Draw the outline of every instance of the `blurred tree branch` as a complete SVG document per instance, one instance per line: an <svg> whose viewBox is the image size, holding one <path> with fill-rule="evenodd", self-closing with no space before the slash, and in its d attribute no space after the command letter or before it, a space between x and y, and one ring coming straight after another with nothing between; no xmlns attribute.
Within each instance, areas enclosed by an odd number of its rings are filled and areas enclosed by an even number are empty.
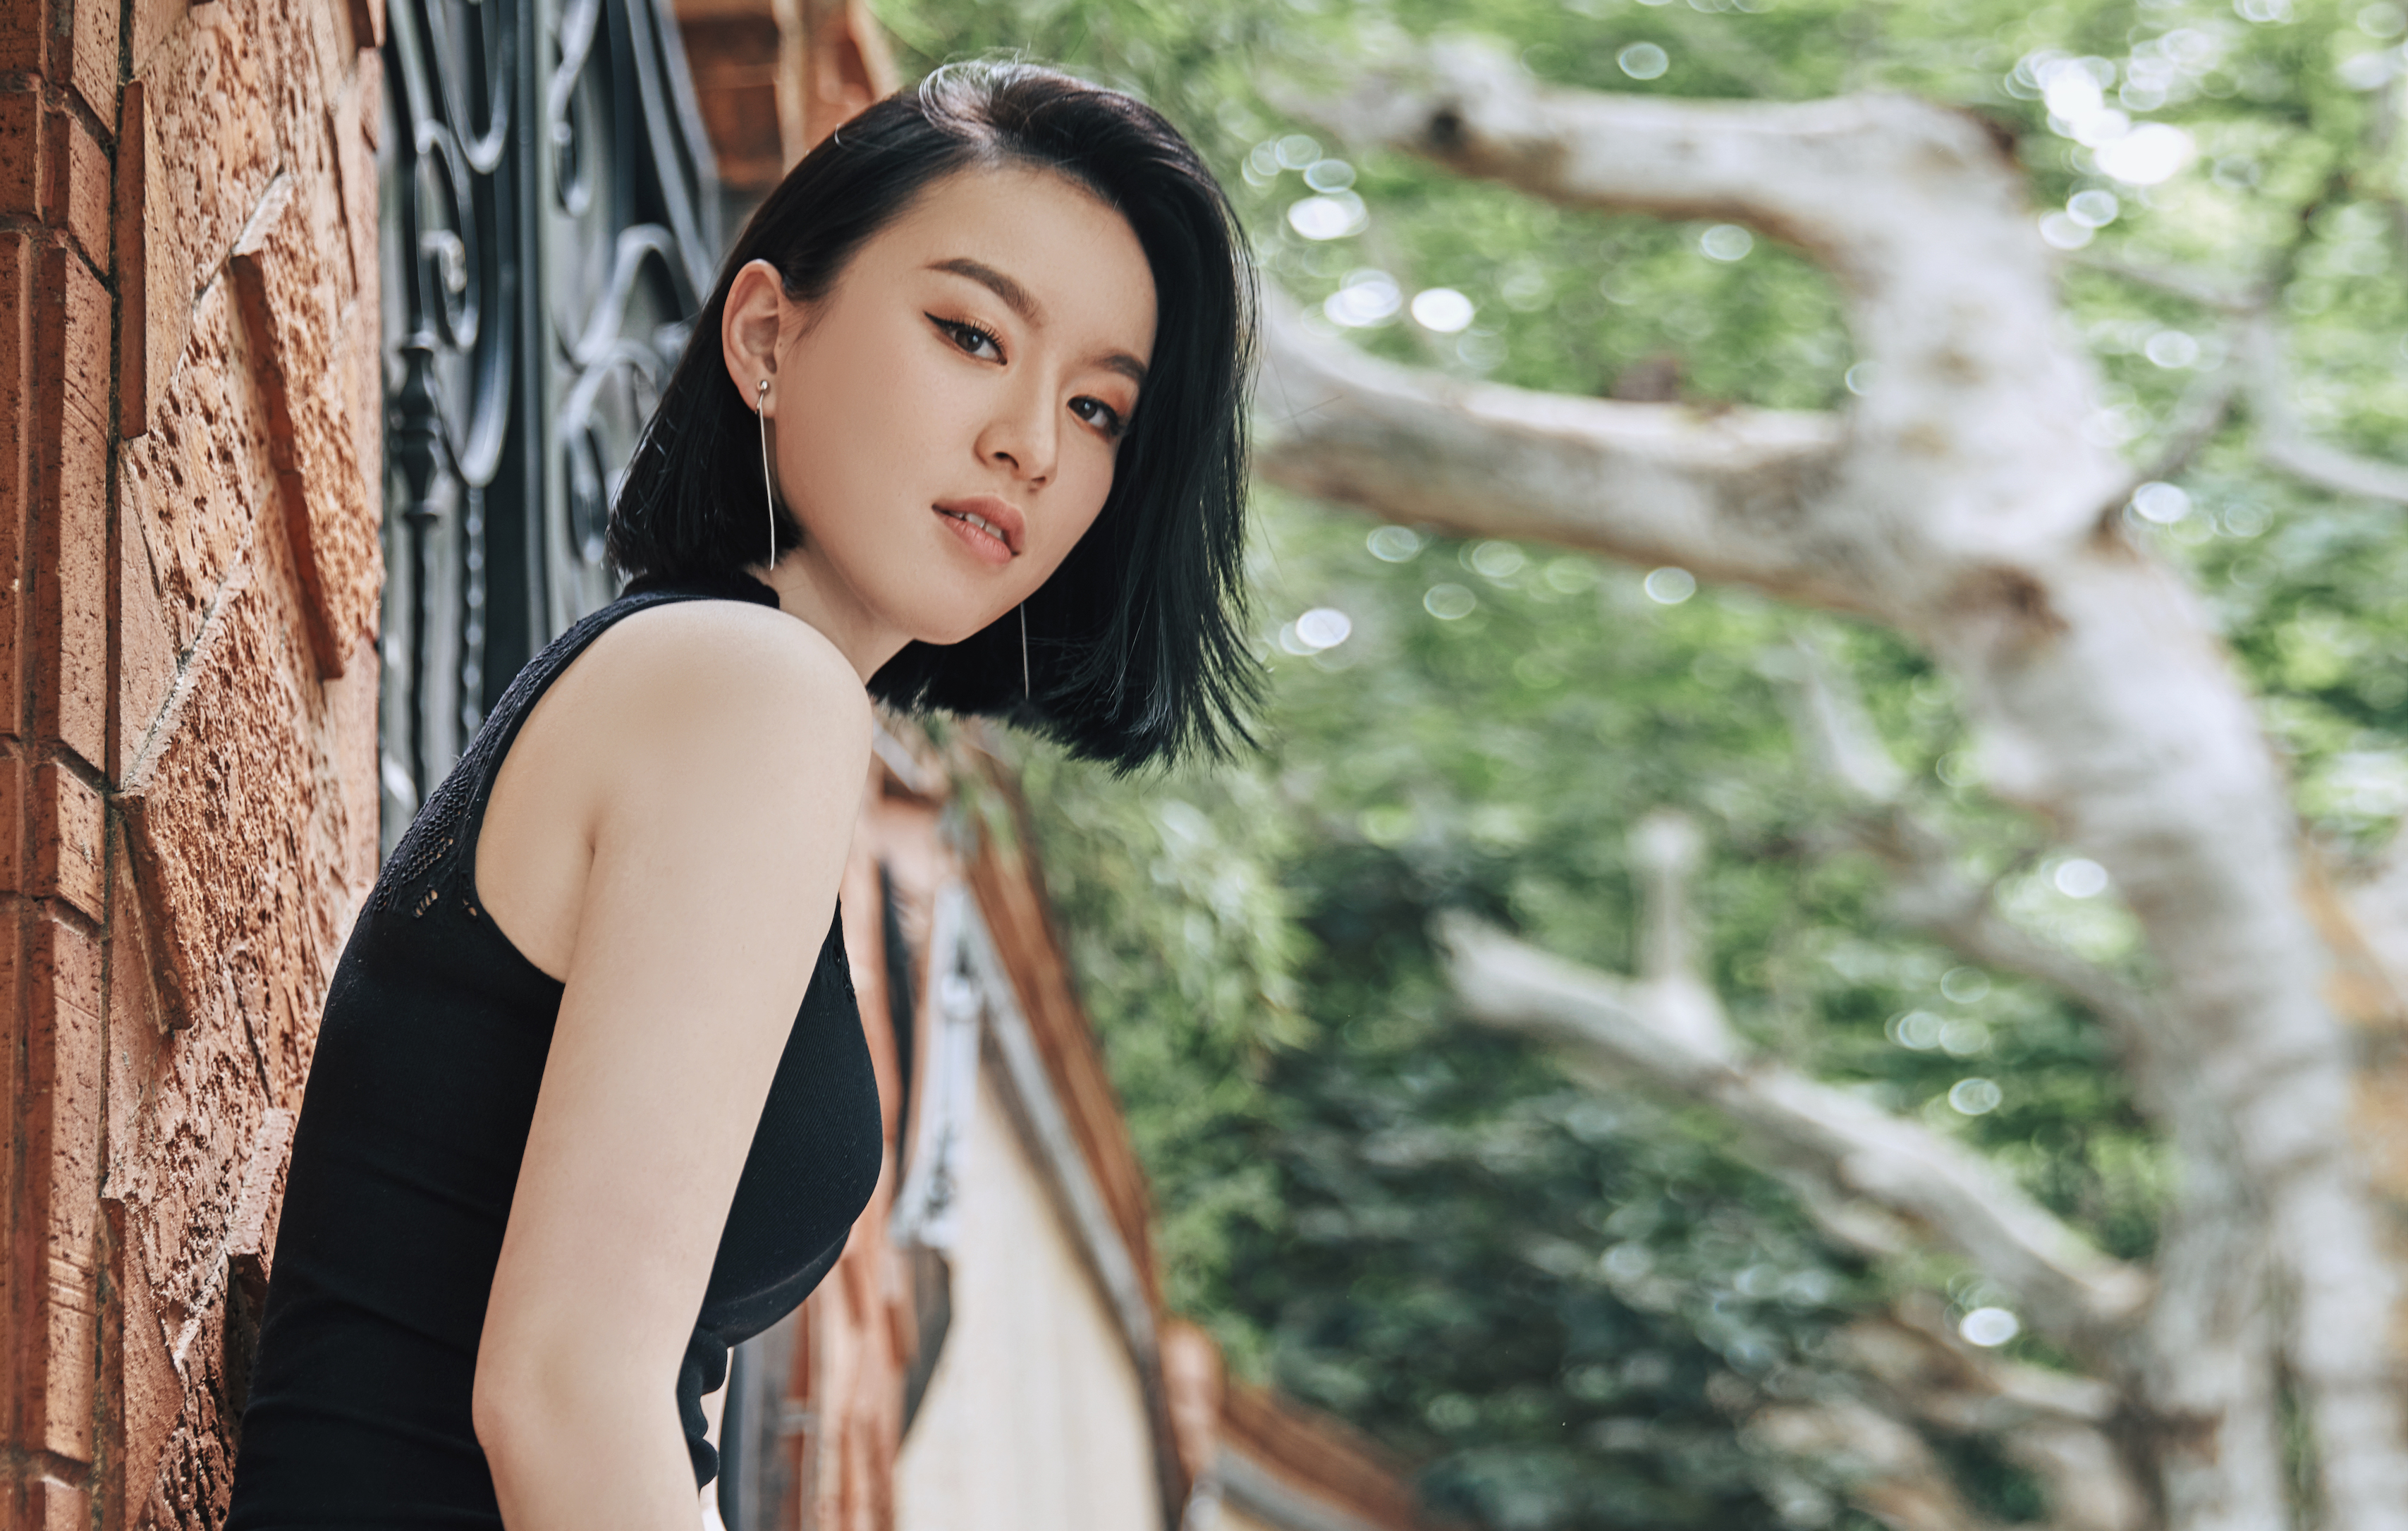
<svg viewBox="0 0 2408 1531"><path fill-rule="evenodd" d="M2113 1371L2131 1364L2130 1328L2149 1299L2149 1276L2097 1252L1981 1159L1943 1135L1752 1055L1732 1033L1695 961L1696 937L1686 892L1701 846L1686 819L1658 813L1633 833L1633 856L1643 888L1641 974L1634 981L1557 960L1463 914L1441 916L1434 930L1457 994L1472 1020L1547 1039L1576 1075L1670 1089L1716 1110L1739 1129L1759 1164L1798 1189L1810 1214L1834 1240L1874 1257L1895 1256L1921 1238L1955 1251L2014 1291L2041 1332ZM1954 1435L1996 1434L2013 1456L2051 1484L2052 1526L2067 1531L2138 1531L2146 1497L2103 1429L2123 1408L2121 1388L2006 1362L1956 1341L1929 1303L1911 1299L1887 1318L1863 1320L1847 1331L1845 1355L1887 1401L1832 1399L1759 1409L1750 1423L1770 1444L1799 1453L1854 1458L1862 1475L1853 1497L1887 1524L1922 1531L1971 1531L1985 1524L1964 1505L1927 1444L1895 1416L1901 1411Z"/></svg>
<svg viewBox="0 0 2408 1531"><path fill-rule="evenodd" d="M1633 981L1562 961L1463 915L1451 915L1435 928L1457 994L1472 1019L1546 1038L1589 1076L1636 1077L1713 1107L1758 1144L1761 1160L1820 1182L1809 1210L1868 1200L1969 1259L2028 1304L2033 1325L2078 1353L2100 1356L2146 1301L2151 1283L2145 1272L2106 1257L1962 1145L1917 1123L1882 1111L1846 1090L1814 1081L1753 1055L1727 1027L1718 1002L1694 970L1654 973ZM1667 850L1674 834L1695 838L1684 822L1659 818L1634 837L1634 851L1651 880L1678 884L1689 872L1694 849ZM1650 923L1686 917L1670 906L1669 886L1648 899ZM1852 1225L1827 1221L1827 1230L1844 1242L1857 1243Z"/></svg>
<svg viewBox="0 0 2408 1531"><path fill-rule="evenodd" d="M1268 366L1259 390L1262 472L1291 488L1341 502L1380 507L1383 515L1469 535L1525 537L1587 549L1642 563L1677 563L1705 577L1756 585L1814 605L1850 610L1859 604L1839 547L1823 553L1797 536L1807 498L1828 473L1842 443L1838 421L1817 415L1738 409L1704 414L1683 406L1573 398L1416 372L1341 346L1311 344L1289 301L1275 292L1266 301ZM1760 528L1760 539L1730 538L1723 530L1734 522Z"/></svg>
<svg viewBox="0 0 2408 1531"><path fill-rule="evenodd" d="M2339 192L2337 181L2304 207L2296 222L2299 234L2282 250L2266 277L2244 287L2215 277L2174 267L2138 265L2101 255L2078 254L2075 264L2196 303L2233 321L2234 354L2225 366L2233 374L2203 383L2143 479L2169 477L2220 428L2233 402L2245 399L2254 426L2253 443L2260 458L2278 471L2334 493L2408 505L2408 467L2319 442L2307 431L2293 403L2284 332L2274 309L2291 275L2311 221Z"/></svg>
<svg viewBox="0 0 2408 1531"><path fill-rule="evenodd" d="M2254 1400L2272 1395L2272 1355L2249 1348L2263 1321L2263 1282L2175 1265L2222 1252L2209 1211L2244 1208L2288 1302L2276 1339L2310 1426L2325 1513L2352 1531L2408 1531L2408 1429L2382 1345L2398 1281L2348 1130L2349 1044L2321 989L2329 956L2298 893L2298 824L2263 729L2186 581L2124 535L2116 516L2131 470L2085 435L2096 379L2061 332L2054 256L2035 236L2018 169L1971 117L1890 95L1774 106L1550 91L1481 48L1443 47L1305 112L1349 141L1396 147L1565 206L1740 221L1801 246L1836 277L1870 381L1844 419L1614 404L1446 381L1383 365L1308 335L1276 306L1267 327L1263 471L1280 482L1386 516L1472 535L1544 538L1694 571L1885 621L1924 646L1959 682L1991 786L2104 866L2145 933L2163 980L2148 1007L2170 1043L2142 1059L2201 1193L2176 1213L2145 1338L2145 1404L2168 1524L2182 1529L2282 1524L2281 1458ZM1600 990L1555 976L1576 1012L1601 1025ZM2212 1118L2230 1147L2229 1162L2194 1156ZM1692 1077L1722 1080L1731 1060L1691 1050ZM2201 1334L2239 1336L2240 1350L2202 1344ZM2005 940L1976 923L1965 939Z"/></svg>

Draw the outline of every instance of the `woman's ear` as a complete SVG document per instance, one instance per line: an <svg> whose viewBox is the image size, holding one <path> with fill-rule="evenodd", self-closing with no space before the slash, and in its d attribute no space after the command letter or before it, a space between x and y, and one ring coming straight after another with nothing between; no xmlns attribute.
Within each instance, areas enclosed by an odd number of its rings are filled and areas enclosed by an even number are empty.
<svg viewBox="0 0 2408 1531"><path fill-rule="evenodd" d="M771 396L778 365L778 345L789 305L780 275L770 263L756 258L743 265L733 277L723 315L721 337L725 366L739 394L751 406L761 398L759 385L763 379L772 379Z"/></svg>

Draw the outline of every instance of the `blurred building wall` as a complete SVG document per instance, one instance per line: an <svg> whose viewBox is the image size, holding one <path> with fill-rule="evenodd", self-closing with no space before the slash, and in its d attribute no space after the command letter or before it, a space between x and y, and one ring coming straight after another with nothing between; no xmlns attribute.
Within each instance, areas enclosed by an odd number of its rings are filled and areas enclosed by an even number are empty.
<svg viewBox="0 0 2408 1531"><path fill-rule="evenodd" d="M206 1524L220 1516L283 1162L327 976L377 866L378 382L378 0L0 0L0 1005L7 1017L0 1076L11 1124L0 1182L0 1528Z"/></svg>
<svg viewBox="0 0 2408 1531"><path fill-rule="evenodd" d="M992 1076L979 1081L964 1156L962 1226L953 1254L951 1325L922 1405L895 1467L899 1526L908 1531L1045 1531L1063 1526L1111 1526L1144 1531L1163 1526L1145 1390L1107 1303L1087 1277L1076 1238L1058 1214L1042 1168L1026 1150Z"/></svg>
<svg viewBox="0 0 2408 1531"><path fill-rule="evenodd" d="M898 80L883 37L863 0L673 0L686 56L717 165L724 202L723 222L732 236L744 217L810 147L871 102L894 91Z"/></svg>

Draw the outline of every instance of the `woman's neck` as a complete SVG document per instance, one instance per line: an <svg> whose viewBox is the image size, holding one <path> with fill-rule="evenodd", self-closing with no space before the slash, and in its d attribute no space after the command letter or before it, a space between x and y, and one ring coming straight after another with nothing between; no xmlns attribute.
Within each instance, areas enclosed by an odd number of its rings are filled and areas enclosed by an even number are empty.
<svg viewBox="0 0 2408 1531"><path fill-rule="evenodd" d="M803 548L786 551L766 572L756 565L748 571L776 592L781 609L815 628L839 650L867 685L870 678L910 640L908 635L881 620L840 578Z"/></svg>

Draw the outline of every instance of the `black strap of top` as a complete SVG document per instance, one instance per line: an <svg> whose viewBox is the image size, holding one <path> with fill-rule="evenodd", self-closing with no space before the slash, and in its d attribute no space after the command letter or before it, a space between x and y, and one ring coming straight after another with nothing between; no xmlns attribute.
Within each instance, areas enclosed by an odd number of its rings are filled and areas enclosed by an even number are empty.
<svg viewBox="0 0 2408 1531"><path fill-rule="evenodd" d="M485 803L501 764L525 718L545 689L603 630L635 608L660 603L665 598L728 598L778 606L776 591L739 569L698 574L644 576L629 583L617 600L582 619L527 663L512 680L453 768L419 810L380 877L369 903L378 909L404 907L422 916L450 890L466 894L460 867L471 865Z"/></svg>

